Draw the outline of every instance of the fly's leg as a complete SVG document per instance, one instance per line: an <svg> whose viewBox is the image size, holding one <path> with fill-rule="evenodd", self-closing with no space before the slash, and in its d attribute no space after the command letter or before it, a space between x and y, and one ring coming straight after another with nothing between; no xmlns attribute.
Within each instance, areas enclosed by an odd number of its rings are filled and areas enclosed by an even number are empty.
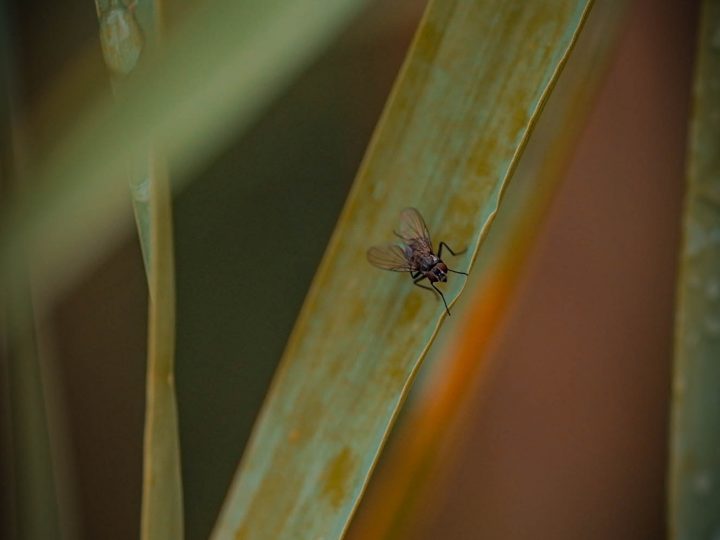
<svg viewBox="0 0 720 540"><path fill-rule="evenodd" d="M443 294L440 290L435 287L435 284L431 282L431 285L434 290L439 294L442 299L446 309L448 316L450 316L450 312L446 301Z"/></svg>
<svg viewBox="0 0 720 540"><path fill-rule="evenodd" d="M439 244L438 257L441 258L443 248L447 248L447 249L453 256L457 256L462 254L466 252L467 248L461 251L455 252L444 242L442 240ZM468 273L451 269L448 269L448 271L454 273L463 275L468 276Z"/></svg>
<svg viewBox="0 0 720 540"><path fill-rule="evenodd" d="M413 278L413 283L417 286L419 287L430 291L433 292L434 290L437 291L437 289L432 288L425 285L418 283L427 277L420 272L416 272L418 273L411 274Z"/></svg>
<svg viewBox="0 0 720 540"><path fill-rule="evenodd" d="M427 277L419 271L415 273L411 273L413 279L413 283L417 286L430 291L438 294L441 298L445 306L448 317L450 313L447 303L443 294L440 290L436 288L433 282L431 282L431 287L418 283Z"/></svg>
<svg viewBox="0 0 720 540"><path fill-rule="evenodd" d="M448 251L454 256L456 256L464 254L467 250L467 248L457 252L453 251L445 242L441 241L439 244L438 255L439 258L441 258L443 248L447 248Z"/></svg>

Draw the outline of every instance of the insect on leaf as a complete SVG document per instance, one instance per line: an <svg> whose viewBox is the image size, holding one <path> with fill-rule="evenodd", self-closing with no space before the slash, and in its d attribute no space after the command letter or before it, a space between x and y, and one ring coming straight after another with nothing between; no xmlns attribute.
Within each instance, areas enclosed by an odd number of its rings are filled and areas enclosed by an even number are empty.
<svg viewBox="0 0 720 540"><path fill-rule="evenodd" d="M435 336L444 312L439 304L397 274L378 275L367 263L366 250L375 239L382 241L397 225L397 210L411 205L422 209L435 229L433 235L469 249L457 262L465 270L476 256L482 239L496 211L503 190L535 120L569 52L590 5L580 0L495 1L437 0L430 3L289 342L285 354L212 536L216 539L339 538L345 530L394 419L424 355ZM452 300L461 289L464 280L454 280L445 291Z"/></svg>

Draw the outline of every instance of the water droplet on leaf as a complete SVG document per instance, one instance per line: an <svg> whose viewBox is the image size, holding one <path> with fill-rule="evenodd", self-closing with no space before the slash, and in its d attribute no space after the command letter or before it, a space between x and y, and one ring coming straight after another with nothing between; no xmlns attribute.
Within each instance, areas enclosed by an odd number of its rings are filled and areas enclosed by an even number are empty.
<svg viewBox="0 0 720 540"><path fill-rule="evenodd" d="M130 73L136 65L141 53L143 46L142 32L132 12L123 5L113 5L100 16L100 38L103 55L106 64L113 72L123 75Z"/></svg>

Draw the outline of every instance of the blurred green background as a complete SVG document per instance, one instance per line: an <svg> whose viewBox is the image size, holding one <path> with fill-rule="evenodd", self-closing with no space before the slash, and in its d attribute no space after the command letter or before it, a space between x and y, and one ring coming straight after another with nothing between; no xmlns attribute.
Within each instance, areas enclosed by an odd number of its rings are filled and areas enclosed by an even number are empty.
<svg viewBox="0 0 720 540"><path fill-rule="evenodd" d="M389 7L375 1L283 95L242 138L233 141L174 199L178 306L177 343L177 381L180 416L187 538L207 538L286 341L425 3L401 0ZM141 255L132 225L128 196L128 224L123 240L106 246L95 264L62 293L41 325L41 339L45 345L44 362L53 364L56 417L68 432L56 443L71 472L64 487L79 521L70 525L83 538L125 539L138 536L139 524L147 307L147 293ZM84 101L110 89L98 44L96 11L91 1L52 2L35 1L12 4L23 107L32 113L29 130L42 142L51 140Z"/></svg>
<svg viewBox="0 0 720 540"><path fill-rule="evenodd" d="M497 345L494 376L482 387L465 422L467 439L458 443L455 457L413 538L496 538L657 538L663 535L671 321L684 156L697 11L695 2L636 0L609 75L536 254L517 307ZM207 538L288 336L425 4L420 0L374 1L257 121L247 134L226 146L174 199L178 303L177 374L187 539ZM49 310L39 311L37 325L64 526L72 538L126 539L139 536L147 303L147 287L128 196L125 233L109 241L77 278L58 292ZM52 144L88 101L111 90L102 60L95 9L91 0L5 2L30 160ZM13 530L13 502L4 492L4 526ZM168 2L173 17L182 18L191 1Z"/></svg>

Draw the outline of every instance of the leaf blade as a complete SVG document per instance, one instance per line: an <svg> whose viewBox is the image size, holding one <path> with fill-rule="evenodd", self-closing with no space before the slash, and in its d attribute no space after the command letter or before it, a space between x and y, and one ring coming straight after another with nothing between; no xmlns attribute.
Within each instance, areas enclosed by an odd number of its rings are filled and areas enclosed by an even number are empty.
<svg viewBox="0 0 720 540"><path fill-rule="evenodd" d="M301 536L341 537L380 449L419 366L442 321L435 304L397 275L381 275L365 265L367 245L389 239L400 209L412 205L423 211L435 239L469 245L472 255L452 262L462 270L476 255L522 147L589 8L589 2L553 1L526 4L521 2L470 2L457 0L431 3L349 198L285 352L284 358L212 538L272 538ZM456 280L451 286L453 300L464 284ZM521 74L515 68L521 60L526 69ZM538 49L535 40L549 45Z"/></svg>
<svg viewBox="0 0 720 540"><path fill-rule="evenodd" d="M628 7L626 1L595 5L570 59L545 107L511 182L502 209L485 246L484 256L475 264L470 303L466 303L468 313L459 321L453 321L452 333L441 350L436 351L431 373L426 374L426 383L411 405L382 459L348 534L349 539L374 539L409 538L433 486L448 462L447 449L459 435L457 426L468 402L486 372L487 358L498 329L505 317L556 192L564 179L564 173L602 82Z"/></svg>
<svg viewBox="0 0 720 540"><path fill-rule="evenodd" d="M169 175L161 155L156 151L151 154L152 168L150 178L150 243L152 265L149 270L149 287L154 292L150 296L148 322L148 349L146 403L143 466L143 488L141 526L141 538L145 540L166 539L183 539L184 530L181 468L174 369L175 351L175 284L171 197Z"/></svg>
<svg viewBox="0 0 720 540"><path fill-rule="evenodd" d="M720 88L718 76L720 72L720 53L717 42L720 23L720 2L707 0L702 3L693 98L693 109L688 151L687 191L683 222L683 246L680 254L675 329L675 343L670 442L670 458L669 521L671 538L693 538L710 537L720 530L720 517L717 510L720 505L720 460L717 449L720 442L718 388L720 384L720 339L720 283L717 278L720 264L717 236L720 229L720 161L716 150L720 141Z"/></svg>

